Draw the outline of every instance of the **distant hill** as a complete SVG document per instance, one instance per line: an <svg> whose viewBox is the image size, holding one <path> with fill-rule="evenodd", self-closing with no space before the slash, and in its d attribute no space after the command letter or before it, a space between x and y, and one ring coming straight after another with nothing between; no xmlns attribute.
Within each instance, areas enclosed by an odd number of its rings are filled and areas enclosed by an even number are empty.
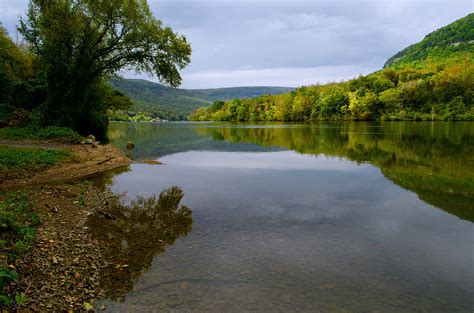
<svg viewBox="0 0 474 313"><path fill-rule="evenodd" d="M163 118L176 119L182 119L199 107L207 106L218 100L226 101L235 98L249 98L267 94L272 95L286 93L295 90L295 88L283 87L239 87L208 89L181 89L168 87L161 84L139 79L116 79L109 81L113 87L131 98L134 104L131 110L134 111L155 114Z"/></svg>
<svg viewBox="0 0 474 313"><path fill-rule="evenodd" d="M423 60L428 57L441 58L460 52L469 51L474 54L474 12L458 20L429 34L420 42L410 46L399 52L386 61L384 67L400 65L419 60Z"/></svg>

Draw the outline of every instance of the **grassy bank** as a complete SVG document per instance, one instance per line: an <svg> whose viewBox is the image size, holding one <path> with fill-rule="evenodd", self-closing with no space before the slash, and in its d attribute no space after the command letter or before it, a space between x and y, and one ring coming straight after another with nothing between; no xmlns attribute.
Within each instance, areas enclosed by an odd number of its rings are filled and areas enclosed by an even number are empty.
<svg viewBox="0 0 474 313"><path fill-rule="evenodd" d="M23 127L10 127L8 128L0 128L0 139L4 139L23 140L27 139L36 140L50 140L65 143L80 143L83 139L78 133L71 129L62 127L49 127L45 128Z"/></svg>
<svg viewBox="0 0 474 313"><path fill-rule="evenodd" d="M0 146L0 172L5 171L26 169L29 170L37 170L54 165L60 161L60 160L70 156L70 152L61 150L32 149L24 148L17 148L2 146Z"/></svg>

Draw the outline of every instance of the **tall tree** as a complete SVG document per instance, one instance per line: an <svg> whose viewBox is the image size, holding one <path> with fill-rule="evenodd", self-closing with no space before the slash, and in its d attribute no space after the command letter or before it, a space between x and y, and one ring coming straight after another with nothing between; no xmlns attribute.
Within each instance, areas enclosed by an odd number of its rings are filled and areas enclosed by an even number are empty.
<svg viewBox="0 0 474 313"><path fill-rule="evenodd" d="M42 74L47 83L47 100L40 109L45 123L71 127L83 133L94 132L100 137L105 137L107 101L103 101L103 92L102 80L106 77L114 75L122 69L127 69L156 75L161 82L177 87L181 82L179 71L190 63L191 48L185 37L179 35L170 28L162 26L162 22L153 17L146 0L30 0L28 11L25 17L20 20L19 30L30 44L33 53L39 56Z"/></svg>

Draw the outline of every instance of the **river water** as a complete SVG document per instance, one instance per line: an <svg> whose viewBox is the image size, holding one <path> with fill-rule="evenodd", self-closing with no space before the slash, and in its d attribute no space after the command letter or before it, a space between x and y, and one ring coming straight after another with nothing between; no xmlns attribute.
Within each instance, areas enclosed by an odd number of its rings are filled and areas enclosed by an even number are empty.
<svg viewBox="0 0 474 313"><path fill-rule="evenodd" d="M185 194L176 198L171 208L160 215L160 226L150 226L142 219L133 220L133 215L127 215L127 227L115 227L105 238L122 238L117 247L131 264L118 264L112 269L119 272L106 286L107 299L97 304L112 312L386 312L473 312L474 305L474 123L391 122L387 123L285 123L262 124L199 123L112 123L109 132L112 144L126 151L127 142L134 142L135 150L126 152L138 162L106 177L106 185L115 193L126 193L126 200L157 195L174 185ZM192 213L192 218L174 213L180 200ZM142 160L159 160L163 165L142 164ZM132 241L128 235L138 234Z"/></svg>

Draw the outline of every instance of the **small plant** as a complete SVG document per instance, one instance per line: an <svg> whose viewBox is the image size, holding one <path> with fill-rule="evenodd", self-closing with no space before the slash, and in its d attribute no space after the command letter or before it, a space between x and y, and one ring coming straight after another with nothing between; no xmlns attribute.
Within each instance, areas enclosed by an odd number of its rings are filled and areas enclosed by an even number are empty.
<svg viewBox="0 0 474 313"><path fill-rule="evenodd" d="M25 305L29 302L29 297L22 293L20 294L16 294L15 296L15 300L16 304L19 308Z"/></svg>
<svg viewBox="0 0 474 313"><path fill-rule="evenodd" d="M30 246L28 241L26 240L18 240L15 244L15 249L20 253L24 252L28 250Z"/></svg>
<svg viewBox="0 0 474 313"><path fill-rule="evenodd" d="M31 213L29 219L32 224L39 224L41 222L41 218L35 213Z"/></svg>
<svg viewBox="0 0 474 313"><path fill-rule="evenodd" d="M0 268L0 289L3 289L8 282L14 281L18 279L18 275L15 271L4 268Z"/></svg>
<svg viewBox="0 0 474 313"><path fill-rule="evenodd" d="M87 205L86 204L85 197L84 195L80 195L79 197L79 201L78 199L80 205L83 206Z"/></svg>
<svg viewBox="0 0 474 313"><path fill-rule="evenodd" d="M18 279L18 274L14 271L8 269L2 268L0 268L0 306L4 305L5 306L10 306L12 305L12 301L8 296L3 293L3 288L9 283Z"/></svg>
<svg viewBox="0 0 474 313"><path fill-rule="evenodd" d="M0 294L0 307L4 306L9 307L12 305L12 300L7 296L1 293Z"/></svg>

